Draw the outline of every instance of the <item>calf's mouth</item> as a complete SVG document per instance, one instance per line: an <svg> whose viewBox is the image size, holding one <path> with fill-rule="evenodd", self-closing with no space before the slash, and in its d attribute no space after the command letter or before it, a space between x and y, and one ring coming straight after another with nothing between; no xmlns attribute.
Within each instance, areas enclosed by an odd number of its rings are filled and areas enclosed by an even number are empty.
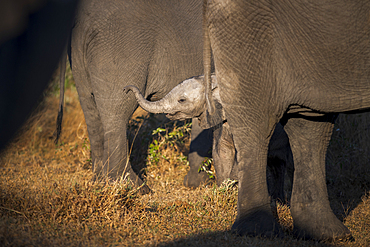
<svg viewBox="0 0 370 247"><path fill-rule="evenodd" d="M198 116L193 116L190 114L184 113L180 111L177 111L173 113L167 113L166 116L168 119L173 120L178 120L183 121L187 119L190 119L194 117L197 118L201 116L202 114L202 113Z"/></svg>
<svg viewBox="0 0 370 247"><path fill-rule="evenodd" d="M173 120L185 120L178 116L179 115L179 111L178 111L174 113L167 113L166 116L168 119Z"/></svg>

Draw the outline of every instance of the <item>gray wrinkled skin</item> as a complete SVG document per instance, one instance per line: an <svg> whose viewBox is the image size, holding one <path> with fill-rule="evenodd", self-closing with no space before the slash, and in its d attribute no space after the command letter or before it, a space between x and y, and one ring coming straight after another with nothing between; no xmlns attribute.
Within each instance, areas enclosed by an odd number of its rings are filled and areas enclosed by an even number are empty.
<svg viewBox="0 0 370 247"><path fill-rule="evenodd" d="M334 214L330 207L327 190L325 171L325 156L337 114L370 110L370 27L369 22L370 2L365 0L341 1L310 1L304 0L286 1L210 0L205 2L204 35L208 53L204 57L205 65L209 64L212 51L221 99L236 149L239 188L238 193L238 210L236 219L232 229L242 235L258 235L273 237L281 234L281 229L270 210L268 189L266 185L266 173L268 145L276 124L282 122L289 139L294 159L294 180L291 201L291 209L294 225L294 232L300 238L321 240L344 239L351 236L350 231Z"/></svg>
<svg viewBox="0 0 370 247"><path fill-rule="evenodd" d="M141 0L133 1L83 0L80 4L71 38L70 51L71 66L77 89L87 126L91 146L93 167L96 179L105 178L112 180L127 178L139 185L143 183L134 172L128 159L127 138L126 134L128 121L138 105L133 95L127 95L122 92L123 88L128 85L134 85L142 91L145 97L154 100L159 100L181 81L195 74L202 74L202 0L168 1L147 1ZM191 167L199 167L203 159L202 150L191 149L188 159ZM191 137L202 143L194 146L206 149L205 154L211 145L208 135L203 135L200 130ZM205 174L197 173L190 177L187 185L199 184ZM146 185L141 188L141 193L146 193L150 190Z"/></svg>
<svg viewBox="0 0 370 247"><path fill-rule="evenodd" d="M211 116L207 115L206 106L204 76L198 76L185 80L175 87L160 101L152 102L146 100L135 86L128 86L124 88L125 92L133 91L136 99L141 107L145 110L154 113L165 113L168 118L172 120L183 120L197 117L202 128L213 128L214 133L212 156L214 160L214 164L218 186L227 179L237 179L237 175L238 171L236 163L235 148L232 136L222 105L217 84L216 76L212 74L212 97L215 107L215 113ZM284 202L288 196L284 196L284 179L287 166L288 166L289 179L292 180L293 166L293 161L288 138L281 124L278 124L274 132L270 142L268 155L269 159L268 165L269 187L269 191L272 199L278 199Z"/></svg>

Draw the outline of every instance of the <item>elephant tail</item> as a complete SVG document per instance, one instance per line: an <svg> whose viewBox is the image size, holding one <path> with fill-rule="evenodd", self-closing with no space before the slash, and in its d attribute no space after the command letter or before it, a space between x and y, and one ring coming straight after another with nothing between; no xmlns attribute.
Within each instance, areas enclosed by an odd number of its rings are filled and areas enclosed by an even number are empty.
<svg viewBox="0 0 370 247"><path fill-rule="evenodd" d="M67 58L67 54L66 49L65 49L60 60L60 73L59 78L60 92L59 107L57 119L56 124L55 140L55 144L57 144L61 135L62 129L63 110L64 100L65 82L66 64Z"/></svg>
<svg viewBox="0 0 370 247"><path fill-rule="evenodd" d="M207 0L204 0L203 5L203 60L204 74L205 88L206 100L208 112L211 115L213 115L215 111L215 107L214 103L212 99L212 93L211 66L212 60L211 56L212 56L210 39L209 36L207 17Z"/></svg>

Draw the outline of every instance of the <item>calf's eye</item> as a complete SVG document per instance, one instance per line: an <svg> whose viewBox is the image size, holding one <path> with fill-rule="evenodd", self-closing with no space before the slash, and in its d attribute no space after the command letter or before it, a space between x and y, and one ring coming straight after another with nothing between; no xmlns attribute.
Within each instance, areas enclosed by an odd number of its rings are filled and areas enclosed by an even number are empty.
<svg viewBox="0 0 370 247"><path fill-rule="evenodd" d="M185 99L181 98L183 99L179 99L178 101L179 103L183 103L187 100Z"/></svg>

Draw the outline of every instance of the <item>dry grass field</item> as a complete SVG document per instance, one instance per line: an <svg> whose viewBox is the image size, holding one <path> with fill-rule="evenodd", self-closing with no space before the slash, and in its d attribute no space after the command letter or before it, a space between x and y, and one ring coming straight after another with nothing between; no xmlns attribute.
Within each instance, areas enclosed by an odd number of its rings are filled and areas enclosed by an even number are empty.
<svg viewBox="0 0 370 247"><path fill-rule="evenodd" d="M182 182L188 168L186 157L189 147L190 130L191 126L189 122L168 122L161 116L150 115L137 111L131 122L129 133L132 145L131 160L137 171L143 176L153 192L149 195L139 196L130 183L124 181L111 184L90 183L92 177L89 144L86 126L75 88L70 85L65 94L66 102L61 143L55 146L53 137L58 106L58 97L54 90L50 91L19 134L0 156L0 246L275 246L370 246L370 144L370 115L366 114L349 116L340 116L335 128L327 160L327 181L330 200L335 213L353 233L355 241L325 243L297 240L291 236L292 221L288 205L278 204L279 221L285 229L286 237L282 239L268 239L241 237L231 234L230 229L236 215L237 187L232 180L219 187L212 183L193 190L183 187ZM72 81L70 71L67 78Z"/></svg>

